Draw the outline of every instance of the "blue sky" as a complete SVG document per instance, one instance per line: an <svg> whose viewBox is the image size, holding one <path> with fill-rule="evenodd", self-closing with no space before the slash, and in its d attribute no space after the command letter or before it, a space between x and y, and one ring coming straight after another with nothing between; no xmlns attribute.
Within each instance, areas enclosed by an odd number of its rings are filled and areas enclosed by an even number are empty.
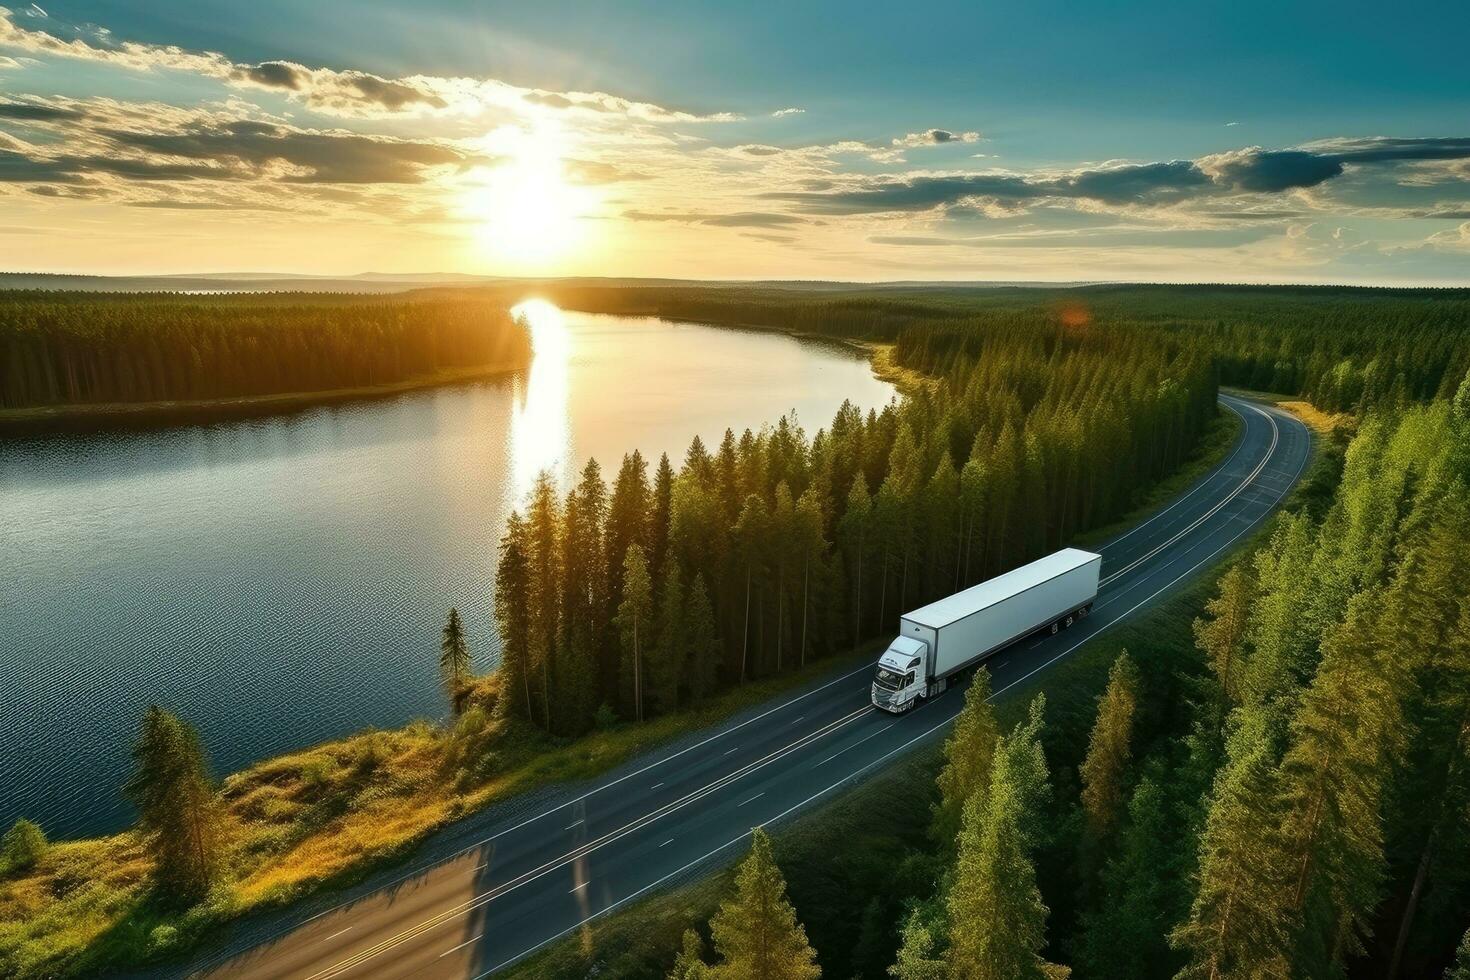
<svg viewBox="0 0 1470 980"><path fill-rule="evenodd" d="M0 33L0 93L28 109L0 111L1 190L18 205L0 235L26 239L36 262L70 258L71 271L179 271L190 259L214 267L340 272L382 269L720 277L1008 279L1228 279L1246 281L1470 283L1470 4L1135 4L537 3L53 3L11 10ZM84 227L101 236L82 253L48 247ZM148 248L160 229L209 247ZM239 150L244 123L270 128L267 141Z"/></svg>

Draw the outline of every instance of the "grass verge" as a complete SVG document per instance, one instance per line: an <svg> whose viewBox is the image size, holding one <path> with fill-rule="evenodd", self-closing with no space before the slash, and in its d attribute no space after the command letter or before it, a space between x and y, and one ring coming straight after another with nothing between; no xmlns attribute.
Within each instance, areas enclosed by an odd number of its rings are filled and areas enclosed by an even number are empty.
<svg viewBox="0 0 1470 980"><path fill-rule="evenodd" d="M203 903L183 911L160 902L150 888L151 861L135 833L53 844L32 869L0 881L0 976L20 978L87 975L136 967L191 952L218 926L251 912L278 907L322 890L350 885L403 858L435 831L488 806L550 784L592 778L681 735L708 726L871 654L866 650L855 657L826 658L790 674L755 682L711 698L700 705L638 725L619 725L572 740L553 739L527 727L491 719L483 707L472 708L450 729L418 721L398 730L366 732L265 761L225 779L221 789L229 844L226 879Z"/></svg>

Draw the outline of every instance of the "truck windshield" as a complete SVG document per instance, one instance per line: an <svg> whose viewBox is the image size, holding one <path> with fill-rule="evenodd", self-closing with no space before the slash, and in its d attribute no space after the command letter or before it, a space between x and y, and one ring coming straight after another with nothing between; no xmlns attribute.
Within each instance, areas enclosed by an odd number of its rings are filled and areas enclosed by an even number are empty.
<svg viewBox="0 0 1470 980"><path fill-rule="evenodd" d="M879 667L875 680L879 686L892 690L897 690L904 686L912 674L906 676L883 667Z"/></svg>

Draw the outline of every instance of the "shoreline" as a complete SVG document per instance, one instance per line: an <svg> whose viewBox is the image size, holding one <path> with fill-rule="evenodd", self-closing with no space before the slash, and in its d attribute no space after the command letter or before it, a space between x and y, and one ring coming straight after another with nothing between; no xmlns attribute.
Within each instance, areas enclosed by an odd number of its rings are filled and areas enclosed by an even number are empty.
<svg viewBox="0 0 1470 980"><path fill-rule="evenodd" d="M529 367L529 363L497 362L468 368L450 369L386 384L224 398L138 402L83 403L0 410L0 437L90 430L96 428L139 428L287 414L315 407L353 401L368 401L419 390L465 383L519 372Z"/></svg>

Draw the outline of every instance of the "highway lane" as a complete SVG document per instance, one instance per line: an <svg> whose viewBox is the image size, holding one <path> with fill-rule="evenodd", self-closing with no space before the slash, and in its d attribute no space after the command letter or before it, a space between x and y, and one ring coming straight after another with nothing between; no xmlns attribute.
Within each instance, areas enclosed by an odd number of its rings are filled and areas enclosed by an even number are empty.
<svg viewBox="0 0 1470 980"><path fill-rule="evenodd" d="M531 807L508 804L464 823L475 835L448 857L302 921L288 912L273 924L281 933L261 943L247 931L236 943L257 942L223 962L193 965L212 978L483 977L651 890L701 874L740 855L751 828L789 818L928 740L940 738L964 701L959 687L906 716L889 716L868 706L871 666L865 664L654 753L585 788L566 787L538 795ZM1060 634L1026 639L989 660L995 697L1005 696L1098 634L1156 602L1206 568L1264 520L1290 489L1310 457L1310 437L1298 420L1268 407L1222 395L1224 407L1243 416L1245 425L1226 459L1165 508L1103 546L1103 584L1092 615Z"/></svg>

